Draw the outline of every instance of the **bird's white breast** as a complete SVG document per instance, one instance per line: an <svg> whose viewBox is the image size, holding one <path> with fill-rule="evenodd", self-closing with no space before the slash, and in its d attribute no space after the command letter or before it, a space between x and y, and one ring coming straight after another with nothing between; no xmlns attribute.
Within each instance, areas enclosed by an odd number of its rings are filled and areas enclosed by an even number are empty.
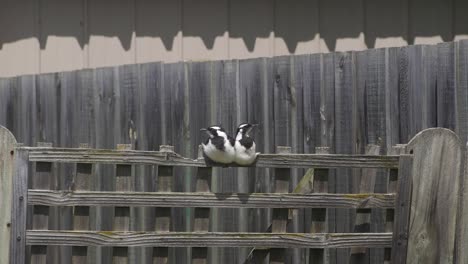
<svg viewBox="0 0 468 264"><path fill-rule="evenodd" d="M210 142L212 141L209 141L207 145L203 145L203 150L206 155L212 160L216 162L228 164L234 162L235 156L235 150L228 140L226 140L224 144L225 149L222 151L216 148L217 147Z"/></svg>
<svg viewBox="0 0 468 264"><path fill-rule="evenodd" d="M240 165L249 165L255 162L257 155L255 141L253 144L251 148L247 149L238 141L236 141L235 144L236 155L235 156L235 162Z"/></svg>

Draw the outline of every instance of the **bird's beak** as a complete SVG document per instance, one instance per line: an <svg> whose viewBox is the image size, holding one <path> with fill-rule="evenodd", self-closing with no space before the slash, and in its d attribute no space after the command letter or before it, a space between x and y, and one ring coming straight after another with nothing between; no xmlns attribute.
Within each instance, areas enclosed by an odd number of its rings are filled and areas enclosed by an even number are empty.
<svg viewBox="0 0 468 264"><path fill-rule="evenodd" d="M207 129L205 128L201 128L200 131L207 131Z"/></svg>

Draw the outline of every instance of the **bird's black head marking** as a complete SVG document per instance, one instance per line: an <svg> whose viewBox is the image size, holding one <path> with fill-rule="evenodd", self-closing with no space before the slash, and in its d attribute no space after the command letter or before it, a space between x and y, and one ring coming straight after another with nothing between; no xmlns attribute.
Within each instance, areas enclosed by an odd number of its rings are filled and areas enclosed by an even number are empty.
<svg viewBox="0 0 468 264"><path fill-rule="evenodd" d="M222 135L220 135L221 133L219 132L224 132L225 134L225 130L222 127L218 126L213 126L206 128L202 128L201 131L205 131L209 136L211 138L217 137Z"/></svg>
<svg viewBox="0 0 468 264"><path fill-rule="evenodd" d="M253 128L253 127L257 126L257 124L243 123L238 126L238 128L236 134L237 136L240 132L243 135L247 135Z"/></svg>

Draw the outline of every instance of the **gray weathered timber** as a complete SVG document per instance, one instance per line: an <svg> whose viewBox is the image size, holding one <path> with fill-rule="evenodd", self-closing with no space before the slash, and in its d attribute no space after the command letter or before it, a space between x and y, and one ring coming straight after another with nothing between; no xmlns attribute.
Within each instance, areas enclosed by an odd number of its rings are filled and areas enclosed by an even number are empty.
<svg viewBox="0 0 468 264"><path fill-rule="evenodd" d="M199 158L195 160L183 157L177 153L146 151L121 151L102 149L62 149L58 148L54 149L32 148L25 147L26 150L30 150L30 160L38 162L53 162L107 163L130 164L139 164L156 165L206 167L204 160ZM262 167L279 168L302 167L332 168L343 167L366 168L397 168L398 164L398 156L364 155L353 155L337 154L333 155L317 154L260 154L257 159L256 163L251 166Z"/></svg>
<svg viewBox="0 0 468 264"><path fill-rule="evenodd" d="M358 246L367 247L385 247L391 245L392 239L392 233L330 233L320 234L298 233L293 234L287 233L246 233L196 232L192 233L176 232L157 233L145 232L135 232L93 231L66 231L44 230L28 230L26 233L26 243L29 245L70 245L81 246L85 245L100 246L144 246L193 247L197 246L212 247L239 247L262 246L272 248L346 248Z"/></svg>
<svg viewBox="0 0 468 264"><path fill-rule="evenodd" d="M468 86L468 74L465 73L468 71L468 42L455 43L455 82L456 96L455 100L456 104L456 131L462 143L467 142L468 136ZM462 186L461 193L462 198L461 203L459 206L459 215L457 227L457 242L456 255L457 263L468 263L468 253L466 249L468 246L468 225L466 224L468 221L468 164L466 161L468 157L467 151L465 153L464 174L461 182Z"/></svg>
<svg viewBox="0 0 468 264"><path fill-rule="evenodd" d="M0 79L0 123L10 129L20 142L32 147L39 141L49 141L60 147L77 147L79 142L89 142L91 148L110 149L117 143L135 143L137 150L156 150L160 144L175 145L175 151L189 158L196 158L196 149L201 139L198 128L220 122L229 129L236 126L238 119L261 124L255 134L258 151L269 154L274 152L274 146L282 144L275 139L291 143L294 150L301 154L300 148L295 149L294 141L303 142L305 153L312 153L316 146L330 146L332 153L345 154L359 154L365 144L383 142L382 152L398 143L405 143L422 127L423 113L425 123L454 129L462 141L466 141L468 130L468 62L468 40L456 42L437 45L437 53L426 48L400 47L356 52L343 61L343 73L339 76L342 53L303 55L279 59L269 58L216 62L200 62L200 70L190 70L193 62L157 63L83 70L74 72ZM272 169L250 168L247 182L234 178L237 169L216 169L216 192L272 192ZM274 114L279 106L274 96L276 72L280 74L282 87L296 86L279 93L288 96L287 91L299 90L302 83L302 101L296 92L297 122L301 125L299 111L303 113L303 138L288 127L286 138L275 133L279 120ZM93 190L111 191L113 187L112 165L96 165L96 172L91 184ZM174 191L195 191L195 168L175 168ZM264 232L270 224L271 209L254 209L249 211L248 225L249 231ZM240 231L237 222L240 216L235 209L223 210L218 213L216 231ZM100 230L110 230L112 222L111 211L106 208L90 208L91 226ZM337 209L328 209L329 232L335 232L338 226L343 233L353 230L350 222L343 223L345 217L353 211L336 214ZM175 208L173 222L176 231L190 230L193 213L191 209ZM331 169L329 179L329 192L334 193L337 189L349 191L356 189L356 181L335 181L335 170ZM136 184L147 191L153 191L154 173L137 171ZM51 217L51 228L70 228L68 212L60 209L60 218ZM60 164L56 188L66 190L72 176L70 169L62 170ZM343 112L347 118L357 116L364 117L366 128L358 127L364 123L352 120L349 130L343 130ZM99 248L90 247L94 259L110 263L109 257L103 257ZM176 263L188 263L186 249L177 249ZM299 229L309 231L310 213L305 210L304 227L299 221ZM227 264L239 262L230 254L215 259ZM149 213L145 218L146 230L153 230L154 218ZM338 136L348 140L351 147L336 146ZM357 98L343 93L343 88L361 92ZM380 232L379 219L372 219L372 228ZM410 117L421 118L421 122L410 123ZM336 264L334 250L331 250L331 263ZM239 71L228 68L238 63ZM385 85L384 103L381 92ZM239 93L232 91L237 85ZM130 127L135 137L130 137ZM385 115L380 112L384 105ZM289 121L293 121L292 110Z"/></svg>
<svg viewBox="0 0 468 264"><path fill-rule="evenodd" d="M88 164L78 163L76 166L76 170L74 180L74 190L79 191L85 191L90 190L91 176L93 168L92 164ZM90 221L89 216L90 208L79 203L73 208L73 230L90 230ZM71 260L73 264L83 264L88 263L88 247L72 247L72 258ZM79 147L86 147L87 143L86 145L82 145Z"/></svg>
<svg viewBox="0 0 468 264"><path fill-rule="evenodd" d="M448 129L437 128L423 130L409 142L406 148L406 153L414 155L413 166L413 185L411 203L411 210L408 245L407 263L453 263L453 256L455 248L455 228L459 195L462 148L459 140L456 134Z"/></svg>
<svg viewBox="0 0 468 264"><path fill-rule="evenodd" d="M310 233L324 233L328 232L328 228L327 207L325 206L322 208L312 209L311 214L311 224ZM310 179L312 183L312 188L311 188L314 193L328 193L329 173L330 171L327 169L317 169L311 174L313 179ZM309 249L309 264L327 264L330 262L329 255L329 251L325 249ZM316 147L315 152L321 154L329 154L330 152L329 147Z"/></svg>
<svg viewBox="0 0 468 264"><path fill-rule="evenodd" d="M41 189L46 190L50 189L51 184L53 180L52 169L52 162L36 162L35 167L34 174L31 180L32 182L32 188L37 189ZM37 206L33 206L32 227L34 229L52 229L49 224L52 220L49 221L51 211L49 206L35 205ZM53 257L52 247L48 247L44 245L37 245L31 247L31 258L30 260L32 264L44 264L51 260ZM52 143L37 142L39 147L44 147L48 148L52 147Z"/></svg>
<svg viewBox="0 0 468 264"><path fill-rule="evenodd" d="M355 133L353 129L355 126L354 114L355 110L353 96L356 87L355 76L356 72L355 57L355 53L341 53L335 55L334 68L335 66L335 107L334 111L335 117L335 136L334 134L335 146L334 153L338 153L353 154L355 150L355 142L353 142ZM336 170L337 175L343 175L343 178L336 178L336 181L330 181L335 187L335 192L340 193L351 193L353 188L353 177L350 169L340 168ZM334 222L335 228L334 232L351 232L351 221L354 217L354 211L345 209L335 209L335 217L340 220ZM349 258L349 249L337 249L336 260L337 264L347 262Z"/></svg>
<svg viewBox="0 0 468 264"><path fill-rule="evenodd" d="M11 225L10 248L10 263L15 264L21 264L25 263L26 257L26 235L27 213L27 193L28 171L28 152L17 148L15 148L14 159L14 174L12 186L12 206Z"/></svg>
<svg viewBox="0 0 468 264"><path fill-rule="evenodd" d="M387 192L392 193L397 193L398 183L398 169L391 169L388 171L387 184ZM393 232L394 228L395 213L395 209L394 208L390 209L387 209L385 215L385 232ZM394 146L386 151L393 155L400 155L405 153L406 144L401 144ZM384 264L390 264L391 260L392 248L384 248Z"/></svg>
<svg viewBox="0 0 468 264"><path fill-rule="evenodd" d="M391 258L391 263L396 264L407 264L408 242L409 231L411 208L410 208L412 201L412 189L413 185L412 180L414 171L413 156L411 155L402 155L400 161L397 191L398 191L397 202L395 213L392 247Z"/></svg>
<svg viewBox="0 0 468 264"><path fill-rule="evenodd" d="M465 252L468 245L468 228L466 224L468 220L468 168L467 164L468 160L468 147L465 145L464 152L464 161L462 165L463 172L461 180L461 190L460 188L461 195L459 203L457 222L456 239L456 249L455 255L456 263L463 263L468 261L468 253Z"/></svg>
<svg viewBox="0 0 468 264"><path fill-rule="evenodd" d="M288 209L274 208L272 216L272 233L287 233L287 226L289 211ZM284 168L276 168L275 171L275 186L274 193L289 193L289 179L291 175L291 170ZM271 248L270 251L270 264L285 263L285 259L286 251L284 248ZM291 153L291 147L283 146L277 146L276 152L280 154L287 154Z"/></svg>
<svg viewBox="0 0 468 264"><path fill-rule="evenodd" d="M210 208L195 208L194 212L193 229L194 232L205 232L209 231L210 227ZM199 192L206 193L211 191L212 168L198 168L197 174L196 185L196 191ZM203 264L208 263L208 249L205 247L201 247L200 248L201 244L196 244L192 249L191 264Z"/></svg>
<svg viewBox="0 0 468 264"><path fill-rule="evenodd" d="M395 194L375 194L371 193L351 194L336 194L318 193L310 194L288 193L194 193L186 192L182 193L166 192L98 192L83 191L71 192L39 190L28 190L28 204L35 205L62 206L128 206L151 207L155 206L164 208L171 207L200 207L237 208L354 208L394 208Z"/></svg>
<svg viewBox="0 0 468 264"><path fill-rule="evenodd" d="M134 191L134 185L132 181L132 166L127 164L117 164L115 171L115 191L119 192L130 191ZM131 230L130 221L131 218L130 213L130 207L129 207L119 205L114 208L113 230L118 231L127 231ZM112 250L112 264L125 264L130 263L130 252L129 248L125 247L114 247ZM129 150L132 148L132 144L117 144L117 151Z"/></svg>
<svg viewBox="0 0 468 264"><path fill-rule="evenodd" d="M361 173L360 179L360 183L358 187L358 193L375 193L375 186L377 178L377 169L363 169ZM356 212L356 216L354 226L354 232L359 233L371 232L371 209L358 209ZM350 249L350 263L370 263L370 251L365 248L356 248L358 247ZM366 146L365 154L373 155L378 155L380 152L380 146L372 144Z"/></svg>
<svg viewBox="0 0 468 264"><path fill-rule="evenodd" d="M17 143L15 138L9 130L2 126L0 126L0 198L1 202L0 205L0 241L3 241L2 245L0 248L0 263L10 263L10 249L11 237L15 236L11 234L13 190L14 166L15 148Z"/></svg>
<svg viewBox="0 0 468 264"><path fill-rule="evenodd" d="M157 166L158 188L158 192L164 192L169 193L172 191L173 179L173 167L169 166ZM169 232L171 228L171 208L165 208L161 207L155 209L155 231L160 232ZM169 255L169 251L167 247L158 247L153 249L153 264L160 264L168 263ZM173 152L173 146L160 146L160 151L164 151ZM156 204L152 202L148 202L147 204L156 205Z"/></svg>

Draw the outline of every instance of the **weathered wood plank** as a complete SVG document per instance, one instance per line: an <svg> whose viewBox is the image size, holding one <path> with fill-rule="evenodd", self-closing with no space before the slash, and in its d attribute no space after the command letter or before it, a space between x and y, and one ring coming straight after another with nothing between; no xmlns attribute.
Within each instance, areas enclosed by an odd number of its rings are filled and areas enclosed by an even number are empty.
<svg viewBox="0 0 468 264"><path fill-rule="evenodd" d="M466 143L468 136L468 57L468 42L467 40L454 43L455 47L455 66L457 70L455 70L455 88L456 124L456 133L460 138L461 142ZM468 217L468 152L465 152L466 157L465 158L463 182L461 180L462 188L462 199L459 208L459 214L457 232L457 240L456 257L458 263L468 263L468 254L467 250L468 244Z"/></svg>
<svg viewBox="0 0 468 264"><path fill-rule="evenodd" d="M398 263L405 264L408 246L408 229L410 221L411 208L412 184L413 162L413 156L409 155L403 155L400 160L400 165L398 179L398 189L397 204L395 212L395 218L394 223L395 230L393 231L392 252L391 262L395 264Z"/></svg>
<svg viewBox="0 0 468 264"><path fill-rule="evenodd" d="M35 162L35 174L32 179L32 188L37 189L41 189L46 190L50 189L51 183L53 179L52 172L52 162ZM45 206L37 205L33 207L32 226L33 229L49 229L49 224L50 206ZM31 247L31 258L30 260L32 264L36 264L47 263L47 261L51 261L51 259L47 260L49 258L53 258L51 247L49 247L42 245L38 245ZM52 147L52 143L48 143L38 142L38 147Z"/></svg>
<svg viewBox="0 0 468 264"><path fill-rule="evenodd" d="M328 232L328 225L327 210L325 205L323 208L312 209L311 216L311 224L310 233L324 233ZM327 193L328 191L329 169L316 169L313 174L312 185L313 183L312 189L314 193ZM330 262L328 250L322 249L309 249L309 264L327 264ZM329 154L330 152L329 147L316 147L315 152L322 154Z"/></svg>
<svg viewBox="0 0 468 264"><path fill-rule="evenodd" d="M173 179L173 167L169 166L158 166L158 184L157 191L160 192L170 193L172 191ZM155 231L160 232L169 232L171 228L171 208L164 207L160 207L155 209ZM167 247L157 247L153 249L153 264L163 264L168 263L169 259L169 251ZM160 146L160 151L164 151L173 152L174 149L173 146ZM154 203L149 203L154 206Z"/></svg>
<svg viewBox="0 0 468 264"><path fill-rule="evenodd" d="M195 208L194 212L193 229L194 232L207 232L210 227L210 208ZM196 192L207 193L211 191L212 168L198 168L197 174L196 185ZM201 248L202 244L196 244L192 249L191 263L196 264L201 264L208 263L208 250L206 247L202 247ZM202 154L201 150L201 146L199 146L199 151L198 156L200 157Z"/></svg>
<svg viewBox="0 0 468 264"><path fill-rule="evenodd" d="M406 148L407 154L414 154L413 177L413 183L408 245L407 263L453 263L455 245L456 221L460 188L461 159L462 155L460 142L456 134L448 129L440 128L425 129L415 136L408 144Z"/></svg>
<svg viewBox="0 0 468 264"><path fill-rule="evenodd" d="M128 232L104 231L100 232L82 231L29 230L26 233L26 244L33 245L39 244L43 245L102 246L151 246L156 247L160 246L175 247L200 246L209 247L247 247L252 246L259 247L282 248L344 248L360 246L361 247L386 247L391 245L392 239L392 233L330 233L320 234L298 233L241 233L197 232L192 233L176 232L157 233L145 232Z"/></svg>
<svg viewBox="0 0 468 264"><path fill-rule="evenodd" d="M387 184L387 193L396 193L398 189L398 169L391 169L388 171ZM394 228L395 210L394 208L390 209L387 209L385 215L385 232L393 232ZM400 155L405 153L406 144L399 144L386 151L393 155ZM384 248L384 264L390 264L391 260L392 248Z"/></svg>
<svg viewBox="0 0 468 264"><path fill-rule="evenodd" d="M127 191L134 191L134 186L132 180L132 171L133 169L131 165L123 164L117 164L115 172L116 172L115 179L115 190L120 192ZM114 208L114 213L113 230L118 231L127 231L131 230L130 221L130 207L119 205ZM112 259L113 264L125 264L129 263L129 249L126 247L114 247L112 250L113 255ZM128 150L132 148L132 144L118 144L117 149L121 151L124 150Z"/></svg>
<svg viewBox="0 0 468 264"><path fill-rule="evenodd" d="M176 153L159 152L149 151L121 151L98 149L90 149L86 150L78 149L64 149L58 148L54 149L34 148L29 148L25 147L26 150L30 150L30 160L40 162L104 163L135 164L161 165L170 166L183 166L206 167L203 159L198 159L194 160L183 157ZM260 154L256 163L252 166L261 167L281 168L298 167L308 167L331 168L345 167L366 168L373 168L377 167L386 168L398 168L398 156L362 155L358 155L336 154L332 155L318 154Z"/></svg>
<svg viewBox="0 0 468 264"><path fill-rule="evenodd" d="M358 191L360 193L373 193L376 191L374 190L377 176L377 169L363 169L360 179L360 183ZM356 217L354 225L354 232L358 233L362 233L371 232L371 209L358 209L356 213ZM359 248L358 247L350 249L350 263L370 263L370 251L365 248ZM366 154L379 154L380 150L380 146L372 144L369 144L366 148Z"/></svg>
<svg viewBox="0 0 468 264"><path fill-rule="evenodd" d="M92 164L84 164L80 163L76 165L76 170L74 180L74 189L77 191L85 191L90 190L90 186L92 175ZM81 204L77 204L73 209L73 230L90 230L90 223L89 214L90 208ZM83 264L88 263L88 247L72 247L72 258L71 260L73 264ZM87 147L84 144L79 147Z"/></svg>
<svg viewBox="0 0 468 264"><path fill-rule="evenodd" d="M17 143L15 138L9 130L2 126L0 126L0 201L0 241L4 241L0 247L0 263L10 263L10 244L15 240L10 240L15 234L11 234L12 215L13 183L13 179L16 175L14 173L15 159L15 148ZM15 208L15 210L19 209L21 208Z"/></svg>
<svg viewBox="0 0 468 264"><path fill-rule="evenodd" d="M355 53L341 53L335 55L334 68L335 66L335 107L334 111L335 119L335 133L334 137L335 143L335 148L334 153L341 154L356 154L355 150L356 142L354 142L354 128L353 118L355 109L354 104L355 104L353 95L356 90L355 73L356 75L356 66ZM334 232L341 232L339 233L351 232L351 221L354 212L346 209L335 209L335 215L336 219ZM353 177L350 169L340 169L335 170L338 175L344 175L344 177L331 183L335 186L335 192L340 193L351 193L353 189ZM349 249L338 249L337 254L336 263L346 263L349 258Z"/></svg>
<svg viewBox="0 0 468 264"><path fill-rule="evenodd" d="M12 207L11 226L10 249L10 263L15 264L21 264L25 263L26 257L26 241L27 201L28 170L28 152L20 149L15 149L14 158L14 174L12 186Z"/></svg>
<svg viewBox="0 0 468 264"><path fill-rule="evenodd" d="M288 209L274 208L272 218L272 233L286 233L287 231L288 216L289 212ZM274 193L289 193L289 181L291 174L291 170L284 168L276 168L275 171L275 188ZM274 248L270 250L270 263L285 263L285 255L286 253L284 248ZM281 146L277 146L277 153L282 154L287 154L291 153L291 147Z"/></svg>
<svg viewBox="0 0 468 264"><path fill-rule="evenodd" d="M34 190L28 190L28 203L32 205L67 206L125 206L160 207L164 208L171 207L201 207L205 206L223 208L390 208L394 207L395 194L375 194L371 193L349 194L339 194L317 193L311 194L289 193L206 193L186 192L182 193L166 192L101 192L79 191L74 192L62 191Z"/></svg>

